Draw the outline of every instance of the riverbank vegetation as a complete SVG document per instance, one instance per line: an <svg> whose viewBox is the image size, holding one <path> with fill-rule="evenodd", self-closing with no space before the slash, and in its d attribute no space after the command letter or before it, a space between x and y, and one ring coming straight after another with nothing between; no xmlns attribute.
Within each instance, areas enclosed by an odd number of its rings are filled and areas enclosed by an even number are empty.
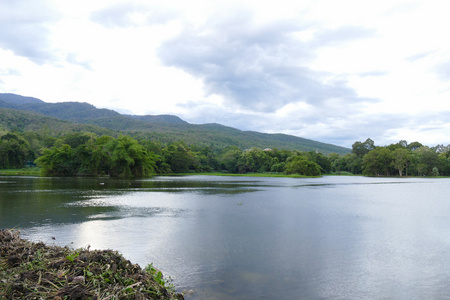
<svg viewBox="0 0 450 300"><path fill-rule="evenodd" d="M184 174L216 172L222 174L260 174L264 176L288 175L295 176L319 176L325 174L360 174L368 176L450 176L450 147L441 145L431 148L416 142L408 144L405 140L386 146L376 146L371 139L353 144L351 153L343 155L332 153L325 155L317 151L303 151L268 148L264 149L256 148L242 149L233 145L222 148L216 148L207 145L187 144L182 141L167 143L145 139L139 139L126 135L115 136L107 135L98 135L92 132L76 132L71 131L56 135L51 135L44 132L0 132L0 169L9 170L0 174L11 175L16 169L23 174L36 174L36 166L40 169L41 174L47 176L91 176L140 177L158 174Z"/></svg>
<svg viewBox="0 0 450 300"><path fill-rule="evenodd" d="M42 173L41 172L40 168L36 167L28 167L30 168L12 169L0 169L0 175L3 176L38 176Z"/></svg>
<svg viewBox="0 0 450 300"><path fill-rule="evenodd" d="M373 141L369 138L363 142L355 142L352 146L352 153L340 157L333 160L332 168L337 171L346 171L355 174L360 174L368 176L450 176L450 145L437 145L433 147L424 146L419 142L415 142L409 143L404 140L385 146L376 146Z"/></svg>
<svg viewBox="0 0 450 300"><path fill-rule="evenodd" d="M175 293L174 289L164 281L162 273L150 265L142 270L139 265L131 263L116 251L108 250L71 249L67 247L53 246L47 246L41 242L35 243L22 239L17 231L2 229L0 233L0 299L7 299L184 299L183 295Z"/></svg>
<svg viewBox="0 0 450 300"><path fill-rule="evenodd" d="M36 132L14 133L8 132L0 137L0 169L11 169L37 166L41 168L42 175L49 176L103 176L126 177L140 177L155 174L217 172L237 174L262 173L294 174L308 176L316 176L330 171L329 161L321 153L258 148L242 149L235 146L230 146L220 149L216 149L210 146L194 145L188 145L181 141L167 144L143 139L136 139L130 136L122 135L115 137L108 135L99 136L91 132L69 132L58 136L44 135ZM303 166L304 162L308 162L307 167Z"/></svg>

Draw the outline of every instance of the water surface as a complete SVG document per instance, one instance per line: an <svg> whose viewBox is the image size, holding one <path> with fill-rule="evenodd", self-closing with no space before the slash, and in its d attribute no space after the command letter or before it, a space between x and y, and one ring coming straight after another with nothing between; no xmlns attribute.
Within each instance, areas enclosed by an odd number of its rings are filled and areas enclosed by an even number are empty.
<svg viewBox="0 0 450 300"><path fill-rule="evenodd" d="M142 266L152 263L173 279L178 291L195 290L190 299L439 299L450 297L450 268L450 179L421 179L345 177L328 177L308 179L232 177L184 176L180 177L157 177L141 180L98 178L62 178L0 177L0 227L19 227L26 238L51 244L119 250L125 257Z"/></svg>

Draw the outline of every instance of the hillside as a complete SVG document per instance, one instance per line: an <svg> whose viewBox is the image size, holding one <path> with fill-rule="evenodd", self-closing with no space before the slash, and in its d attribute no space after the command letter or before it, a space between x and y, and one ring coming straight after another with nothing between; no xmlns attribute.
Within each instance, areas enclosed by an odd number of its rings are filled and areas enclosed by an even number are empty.
<svg viewBox="0 0 450 300"><path fill-rule="evenodd" d="M89 131L97 133L104 132L114 133L122 132L138 138L143 138L166 143L181 140L188 144L199 144L211 146L215 148L224 148L228 146L237 146L242 149L254 147L263 148L273 148L290 150L311 151L317 150L325 154L333 152L341 154L349 153L350 149L293 136L282 134L270 134L241 130L217 124L191 124L175 116L169 115L148 115L144 116L124 115L109 109L99 109L88 103L73 102L47 103L39 99L12 94L0 94L0 116L0 127L4 130L35 131L45 126L55 132L64 131L59 128L76 128L80 130Z"/></svg>
<svg viewBox="0 0 450 300"><path fill-rule="evenodd" d="M45 102L39 99L31 97L27 97L14 94L10 93L0 93L0 99L4 101L13 105L20 105L28 103L45 103Z"/></svg>
<svg viewBox="0 0 450 300"><path fill-rule="evenodd" d="M32 112L16 110L17 109L0 108L0 132L11 131L26 132L24 131L40 132L49 134L53 136L57 136L68 131L84 132L92 132L98 135L107 135L116 136L119 134L112 130L93 125L79 124L50 117L45 116Z"/></svg>
<svg viewBox="0 0 450 300"><path fill-rule="evenodd" d="M131 118L147 122L152 122L169 123L184 124L188 124L187 122L183 120L176 116L170 115L146 115L142 116L134 115L126 115L127 117L131 117Z"/></svg>

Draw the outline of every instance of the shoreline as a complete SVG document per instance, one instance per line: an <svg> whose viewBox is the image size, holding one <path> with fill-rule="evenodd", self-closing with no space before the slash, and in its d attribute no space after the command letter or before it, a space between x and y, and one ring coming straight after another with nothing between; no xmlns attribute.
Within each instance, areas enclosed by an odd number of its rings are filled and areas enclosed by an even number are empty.
<svg viewBox="0 0 450 300"><path fill-rule="evenodd" d="M46 245L42 242L33 242L20 238L19 231L12 229L0 229L0 298L11 299L28 299L51 298L56 300L69 299L101 299L105 300L120 299L184 299L183 295L176 292L173 286L165 281L161 272L151 264L143 269L137 264L133 264L122 256L119 252L111 250L91 250L87 248L73 249L66 247Z"/></svg>
<svg viewBox="0 0 450 300"><path fill-rule="evenodd" d="M197 176L211 176L252 177L268 177L297 178L316 178L321 177L328 174L323 174L320 176L309 176L297 174L293 174L273 173L268 172L262 173L237 173L215 172L190 172L186 173L175 173L153 174L149 176L141 177L121 177L99 176L67 176L67 178L100 178L104 177L113 178L149 178L157 176ZM53 177L51 176L41 176L40 171L36 170L18 169L5 169L0 171L0 176L22 176L45 177ZM57 177L62 177L60 176L54 176Z"/></svg>
<svg viewBox="0 0 450 300"><path fill-rule="evenodd" d="M135 179L150 178L160 176L171 176L175 177L180 176L212 176L235 177L260 177L283 178L319 178L325 176L359 176L371 178L450 178L450 176L410 176L412 175L404 176L392 175L388 176L384 175L370 175L354 174L346 172L342 172L326 174L322 174L319 176L309 176L296 174L270 173L272 172L260 173L243 173L209 172L189 173L178 173L156 174L152 174L151 176L141 177L121 177L99 176L69 176L65 178L101 178L105 177L110 178L122 178ZM47 176L41 176L40 171L35 169L8 169L0 170L0 177L5 176L21 176L44 177L49 177Z"/></svg>

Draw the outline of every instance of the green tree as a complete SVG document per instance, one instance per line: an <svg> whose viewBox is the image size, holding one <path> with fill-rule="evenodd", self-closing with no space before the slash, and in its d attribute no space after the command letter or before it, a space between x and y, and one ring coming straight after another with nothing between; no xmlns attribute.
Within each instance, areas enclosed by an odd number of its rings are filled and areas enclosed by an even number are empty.
<svg viewBox="0 0 450 300"><path fill-rule="evenodd" d="M131 176L136 177L145 176L154 172L155 164L154 157L152 157L147 153L146 149L135 140L128 136L121 136L118 138L110 141L105 145L105 149L110 157L111 163L110 171L112 176L129 177Z"/></svg>
<svg viewBox="0 0 450 300"><path fill-rule="evenodd" d="M0 168L23 168L26 162L30 157L31 152L29 143L25 140L17 135L12 133L8 133L0 138Z"/></svg>
<svg viewBox="0 0 450 300"><path fill-rule="evenodd" d="M439 176L439 171L437 167L433 167L432 170L432 176Z"/></svg>
<svg viewBox="0 0 450 300"><path fill-rule="evenodd" d="M392 154L390 150L384 147L377 147L366 154L363 159L363 175L373 176L382 174L383 175L390 175L390 167L392 159Z"/></svg>
<svg viewBox="0 0 450 300"><path fill-rule="evenodd" d="M375 149L374 141L369 138L364 142L363 143L359 141L355 142L352 146L352 153L356 154L357 156L362 157L370 151L374 149Z"/></svg>
<svg viewBox="0 0 450 300"><path fill-rule="evenodd" d="M238 166L237 168L239 158L242 154L242 151L237 147L229 147L227 151L222 154L219 159L222 168L232 173L237 173L238 171Z"/></svg>
<svg viewBox="0 0 450 300"><path fill-rule="evenodd" d="M191 167L195 171L195 166L199 163L195 156L189 149L187 145L183 142L176 142L178 143L173 143L168 146L164 149L162 155L164 163L167 168L167 172L180 173L184 173L188 172Z"/></svg>
<svg viewBox="0 0 450 300"><path fill-rule="evenodd" d="M83 133L79 132L70 132L72 133L68 133L64 136L62 138L63 143L69 145L74 149L81 145L83 145L88 141L95 138L95 134L92 134L84 132Z"/></svg>
<svg viewBox="0 0 450 300"><path fill-rule="evenodd" d="M416 151L414 150L421 148L419 147L423 147L424 146L420 143L416 141L417 142L413 142L409 144L408 144L407 148L412 151Z"/></svg>
<svg viewBox="0 0 450 300"><path fill-rule="evenodd" d="M317 153L312 151L310 152L308 152L308 157L309 156L311 160L319 165L321 169L321 173L329 173L332 169L331 162L329 158L321 153Z"/></svg>
<svg viewBox="0 0 450 300"><path fill-rule="evenodd" d="M277 162L273 164L270 171L272 172L276 172L279 173L284 172L286 163L284 162Z"/></svg>
<svg viewBox="0 0 450 300"><path fill-rule="evenodd" d="M310 160L305 156L301 155L296 155L298 156L293 156L288 159L285 166L285 173L288 174L298 174L308 176L317 176L321 175L319 165Z"/></svg>
<svg viewBox="0 0 450 300"><path fill-rule="evenodd" d="M394 168L398 170L400 178L403 174L403 170L407 170L407 166L409 162L410 152L405 148L396 148L392 153L392 164Z"/></svg>
<svg viewBox="0 0 450 300"><path fill-rule="evenodd" d="M103 140L98 141L93 139L89 139L86 143L78 146L74 151L75 158L80 162L80 166L78 172L80 175L84 175L95 176L109 174L110 172L110 157L104 149L104 145Z"/></svg>
<svg viewBox="0 0 450 300"><path fill-rule="evenodd" d="M439 157L437 153L432 149L426 146L424 146L417 148L414 152L417 154L418 158L418 164L422 166L421 167L419 172L422 173L419 175L431 175L432 170L433 168L438 166L439 162L438 157Z"/></svg>
<svg viewBox="0 0 450 300"><path fill-rule="evenodd" d="M427 165L423 163L419 163L417 166L418 175L421 176L425 175L425 171L426 172L428 167L427 166Z"/></svg>
<svg viewBox="0 0 450 300"><path fill-rule="evenodd" d="M335 153L330 153L328 156L328 160L330 161L330 165L331 171L335 172L339 172L341 171L341 167L340 162L341 157L339 154Z"/></svg>
<svg viewBox="0 0 450 300"><path fill-rule="evenodd" d="M237 166L239 173L246 173L250 172L257 173L266 172L270 171L273 164L273 160L268 153L269 151L257 149L258 148L254 148L247 150L243 151L238 161Z"/></svg>
<svg viewBox="0 0 450 300"><path fill-rule="evenodd" d="M362 157L357 155L354 153L344 155L340 160L339 163L339 167L341 171L344 171L349 172L355 174L362 174L363 161Z"/></svg>
<svg viewBox="0 0 450 300"><path fill-rule="evenodd" d="M445 153L440 153L438 159L438 168L441 173L442 176L448 176L450 173L450 161L446 154L449 152L443 152Z"/></svg>
<svg viewBox="0 0 450 300"><path fill-rule="evenodd" d="M40 168L41 166L41 171L44 175L57 176L71 176L77 173L79 165L74 155L72 148L66 144L62 144L62 145L43 150L43 155L41 156L35 161Z"/></svg>

